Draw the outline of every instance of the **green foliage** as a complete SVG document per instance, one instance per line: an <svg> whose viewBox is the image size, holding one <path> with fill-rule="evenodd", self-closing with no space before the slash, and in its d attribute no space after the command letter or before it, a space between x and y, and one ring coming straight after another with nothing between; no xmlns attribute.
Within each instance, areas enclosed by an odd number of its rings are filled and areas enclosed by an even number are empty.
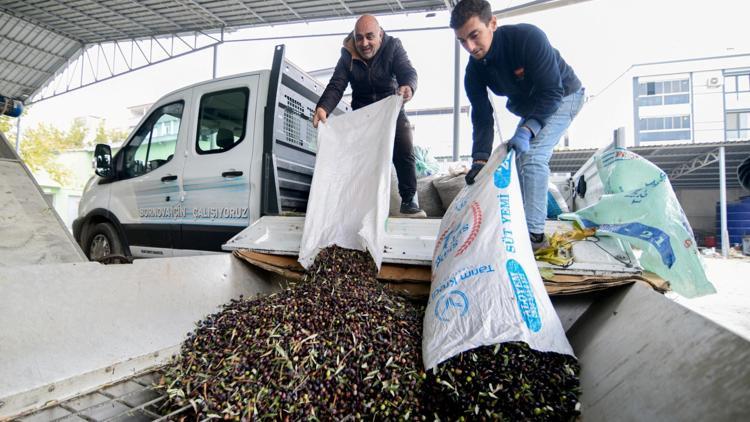
<svg viewBox="0 0 750 422"><path fill-rule="evenodd" d="M77 118L71 125L69 130L63 131L51 125L41 123L35 127L24 131L21 140L21 157L32 171L46 170L52 179L63 185L70 181L70 172L56 161L57 155L63 151L82 148L88 131L83 120Z"/></svg>
<svg viewBox="0 0 750 422"><path fill-rule="evenodd" d="M127 132L115 129L107 129L104 120L100 121L93 138L89 134L85 119L75 119L67 130L61 130L51 125L42 123L23 131L21 139L21 156L29 168L33 171L45 170L51 178L62 185L67 185L70 181L71 175L69 170L56 159L61 152L85 148L89 148L98 143L119 144L127 138Z"/></svg>
<svg viewBox="0 0 750 422"><path fill-rule="evenodd" d="M94 144L105 143L110 144L116 146L120 144L126 140L129 133L127 131L115 129L107 129L104 120L100 120L93 142Z"/></svg>
<svg viewBox="0 0 750 422"><path fill-rule="evenodd" d="M7 116L0 116L0 131L4 134L6 138L13 148L15 147L15 137L14 128L15 128L13 119Z"/></svg>
<svg viewBox="0 0 750 422"><path fill-rule="evenodd" d="M11 118L6 116L0 116L0 131L4 133L7 136L5 137L9 136L9 133L12 126Z"/></svg>

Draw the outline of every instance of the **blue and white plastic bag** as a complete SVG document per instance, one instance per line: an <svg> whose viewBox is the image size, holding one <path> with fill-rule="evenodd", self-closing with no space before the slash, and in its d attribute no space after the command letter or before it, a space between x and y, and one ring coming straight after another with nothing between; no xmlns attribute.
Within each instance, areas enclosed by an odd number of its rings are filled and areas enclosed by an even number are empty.
<svg viewBox="0 0 750 422"><path fill-rule="evenodd" d="M462 352L482 346L514 341L526 342L533 350L573 355L573 352L543 284L531 248L513 152L506 154L506 145L501 145L495 151L473 185L464 187L443 217L433 258L431 291L424 319L423 340L423 357L425 368L429 369Z"/></svg>
<svg viewBox="0 0 750 422"><path fill-rule="evenodd" d="M626 241L643 251L640 260L641 265L669 282L673 291L690 298L715 293L715 289L706 276L702 261L699 255L691 227L665 173L654 164L623 148L614 148L605 151L595 158L598 173L605 193L597 203L572 213L559 215L560 219L574 220L583 228L597 227L597 234L611 236Z"/></svg>

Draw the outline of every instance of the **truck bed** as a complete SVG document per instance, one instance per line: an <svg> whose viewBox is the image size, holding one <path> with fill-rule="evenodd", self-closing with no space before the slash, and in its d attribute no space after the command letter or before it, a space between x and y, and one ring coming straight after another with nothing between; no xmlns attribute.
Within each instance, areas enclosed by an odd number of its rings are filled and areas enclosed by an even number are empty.
<svg viewBox="0 0 750 422"><path fill-rule="evenodd" d="M92 287L80 277L84 272L104 277L126 286L101 306L110 310L109 320L121 320L117 329L88 330L81 339L72 339L65 325L77 319L91 317L86 307L92 297L101 297L108 287L104 285L68 304L65 318L29 320L24 330L5 330L0 336L1 344L12 345L7 363L31 372L10 374L8 365L0 365L0 378L9 381L0 392L0 419L15 417L28 421L56 419L98 421L161 420L167 416L158 408L165 399L164 392L153 387L160 377L159 367L169 358L165 350L158 354L148 335L158 334L174 344L172 351L176 351L184 335L196 321L225 302L229 286L245 290L272 285L272 281L228 255L209 257L160 259L149 260L138 269L142 280L118 276L125 266L104 266L92 263L97 269L81 267L59 275L59 282L67 284L74 290ZM731 421L744 419L750 409L746 399L750 394L750 342L719 324L665 297L641 283L595 293L551 298L581 365L582 411L584 419L620 421L641 420L698 420ZM150 296L155 301L182 303L196 294L201 283L212 283L221 294L200 299L201 307L191 306L184 315L174 312L176 308L149 306L135 299ZM36 298L0 297L0 310L14 310L56 297L54 292L42 292ZM138 343L143 350L153 350L146 360L116 354L124 341ZM68 343L88 337L93 341L85 345L91 353L111 363L105 369ZM3 326L19 326L29 315L3 311L0 316ZM38 343L18 341L29 333L44 328L46 334ZM62 374L61 362L71 362L78 366L78 373ZM21 282L9 282L0 270L0 281L6 289ZM39 388L29 390L28 376L33 374ZM35 266L16 271L21 275L33 275ZM167 277L157 281L142 276L148 273ZM88 378L89 373L101 373L98 380ZM57 365L43 366L45 358ZM206 274L218 274L208 280Z"/></svg>

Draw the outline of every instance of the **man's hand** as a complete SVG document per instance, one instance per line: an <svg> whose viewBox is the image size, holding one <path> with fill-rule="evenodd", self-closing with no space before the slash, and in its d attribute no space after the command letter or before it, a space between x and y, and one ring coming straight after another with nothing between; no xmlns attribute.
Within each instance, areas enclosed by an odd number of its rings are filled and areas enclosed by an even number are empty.
<svg viewBox="0 0 750 422"><path fill-rule="evenodd" d="M513 137L509 140L508 145L509 150L511 149L515 150L517 155L520 156L527 152L530 147L529 143L532 136L532 131L524 126L517 127L517 129Z"/></svg>
<svg viewBox="0 0 750 422"><path fill-rule="evenodd" d="M327 121L327 112L321 107L317 107L315 111L315 113L313 117L313 125L317 130L319 122L321 121L324 123L328 122Z"/></svg>
<svg viewBox="0 0 750 422"><path fill-rule="evenodd" d="M477 175L485 165L487 161L481 160L475 160L472 164L471 168L465 177L467 185L471 185L475 183L475 178Z"/></svg>
<svg viewBox="0 0 750 422"><path fill-rule="evenodd" d="M403 98L404 103L408 102L412 97L413 96L413 92L410 86L406 85L398 87L398 95L402 96Z"/></svg>

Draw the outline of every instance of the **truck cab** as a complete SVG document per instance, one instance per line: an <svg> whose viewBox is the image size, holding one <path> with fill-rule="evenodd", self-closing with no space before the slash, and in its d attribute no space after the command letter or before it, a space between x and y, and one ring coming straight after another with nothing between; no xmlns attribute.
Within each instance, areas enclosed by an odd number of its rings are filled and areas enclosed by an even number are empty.
<svg viewBox="0 0 750 422"><path fill-rule="evenodd" d="M113 155L108 145L97 145L95 153L95 176L86 184L79 208L79 216L73 224L74 236L90 260L96 260L109 255L121 255L137 257L161 257L220 252L222 244L263 215L280 215L305 212L315 160L317 131L311 125L316 102L325 87L284 58L284 45L276 46L272 69L230 76L192 85L168 94L159 99L139 123L120 149ZM334 114L349 111L349 106L341 102Z"/></svg>

